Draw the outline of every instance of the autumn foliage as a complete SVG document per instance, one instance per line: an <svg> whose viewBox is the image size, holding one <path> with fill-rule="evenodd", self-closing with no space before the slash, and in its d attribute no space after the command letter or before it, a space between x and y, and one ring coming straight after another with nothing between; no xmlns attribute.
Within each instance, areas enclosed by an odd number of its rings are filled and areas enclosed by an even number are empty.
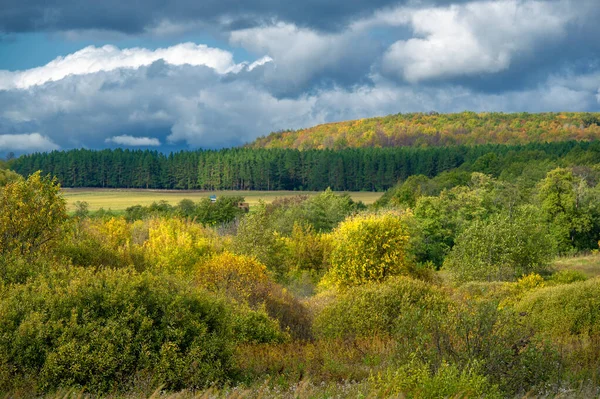
<svg viewBox="0 0 600 399"><path fill-rule="evenodd" d="M402 274L408 274L408 261L406 257L406 248L409 238L407 230L400 214L388 212L380 214L367 214L355 216L341 223L337 229L332 233L332 246L330 258L331 267L325 280L337 287L355 286L370 282L380 282L391 276Z"/></svg>
<svg viewBox="0 0 600 399"><path fill-rule="evenodd" d="M600 115L588 113L542 113L538 114L518 113L511 114L463 112L455 114L419 113L399 114L380 117L325 124L302 130L277 132L258 139L249 146L256 148L295 148L303 150L312 149L335 149L368 147L423 146L471 145L482 144L523 144L533 142L545 142L575 140L594 140L600 138Z"/></svg>

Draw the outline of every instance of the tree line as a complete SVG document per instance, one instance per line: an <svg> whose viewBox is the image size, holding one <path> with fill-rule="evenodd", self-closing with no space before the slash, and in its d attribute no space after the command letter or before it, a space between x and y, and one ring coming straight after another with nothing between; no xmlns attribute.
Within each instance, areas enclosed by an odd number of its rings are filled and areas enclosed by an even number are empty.
<svg viewBox="0 0 600 399"><path fill-rule="evenodd" d="M556 143L533 143L522 145L500 145L456 146L421 148L406 147L384 148L357 148L338 150L260 149L240 148L209 150L183 151L166 154L148 150L97 150L78 149L25 155L11 161L10 168L26 177L38 170L56 177L63 187L129 188L230 190L300 190L321 191L328 187L337 191L383 191L413 175L436 176L442 172L457 168L497 175L503 170L522 166L524 162L551 162L563 167L583 162L600 163L600 143L569 141Z"/></svg>

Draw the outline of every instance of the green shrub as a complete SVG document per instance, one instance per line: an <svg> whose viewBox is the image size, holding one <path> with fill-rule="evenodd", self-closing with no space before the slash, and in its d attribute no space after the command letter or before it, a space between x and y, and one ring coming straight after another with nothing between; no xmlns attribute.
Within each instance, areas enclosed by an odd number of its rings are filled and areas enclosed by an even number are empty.
<svg viewBox="0 0 600 399"><path fill-rule="evenodd" d="M72 264L76 266L98 268L103 266L116 268L125 266L116 250L108 247L94 237L90 236L79 239L72 238L71 240L67 240L59 246L57 252L61 255L70 260Z"/></svg>
<svg viewBox="0 0 600 399"><path fill-rule="evenodd" d="M464 284L457 288L458 292L464 295L467 295L474 298L490 300L502 300L509 296L511 292L507 282L488 282L472 281Z"/></svg>
<svg viewBox="0 0 600 399"><path fill-rule="evenodd" d="M260 203L253 211L241 219L237 230L237 234L234 238L232 247L236 253L251 256L255 258L263 264L278 278L282 278L285 274L284 265L285 261L286 249L284 242L272 224L271 218L264 203Z"/></svg>
<svg viewBox="0 0 600 399"><path fill-rule="evenodd" d="M233 345L237 339L232 333L241 330L239 321L250 323L246 330L263 328L262 337L276 336L277 329L268 319L249 310L241 312L231 308L225 301L172 277L136 273L126 270L105 270L95 273L88 268L51 273L47 276L6 290L0 303L0 356L3 370L0 390L6 391L17 387L20 381L29 379L35 381L39 389L44 391L67 386L79 386L93 392L103 392L128 388L137 375L144 374L151 376L154 386L163 385L168 389L202 387L227 380L232 370L230 359Z"/></svg>
<svg viewBox="0 0 600 399"><path fill-rule="evenodd" d="M369 380L369 386L370 390L386 397L396 397L425 399L452 398L499 398L503 397L497 386L490 383L486 377L482 375L476 366L471 365L462 370L455 365L444 362L433 372L430 366L414 359L411 363L392 370L372 376Z"/></svg>
<svg viewBox="0 0 600 399"><path fill-rule="evenodd" d="M576 270L561 270L551 275L547 281L547 285L562 285L569 284L577 282L586 281L588 278L584 273Z"/></svg>
<svg viewBox="0 0 600 399"><path fill-rule="evenodd" d="M526 320L511 308L503 308L494 300L466 298L456 298L450 313L445 316L440 335L435 345L439 348L443 358L450 359L454 364L467 365L475 361L480 365L480 371L494 384L498 385L503 392L512 395L525 392L535 388L543 388L544 383L554 378L560 367L558 356L551 346L535 338L535 331L531 329Z"/></svg>
<svg viewBox="0 0 600 399"><path fill-rule="evenodd" d="M282 343L290 340L290 336L280 328L280 324L277 319L272 319L268 313L264 306L257 309L253 309L245 303L234 304L235 311L232 316L233 328L235 339L240 342L256 344L271 343Z"/></svg>
<svg viewBox="0 0 600 399"><path fill-rule="evenodd" d="M539 329L542 334L554 337L567 337L573 335L593 335L600 334L600 279L593 279L586 281L549 287L534 291L523 298L521 302L517 305L517 309L524 314L531 323Z"/></svg>
<svg viewBox="0 0 600 399"><path fill-rule="evenodd" d="M452 272L454 279L459 282L476 281L498 281L515 280L520 277L532 273L537 273L546 269L554 253L553 244L542 225L536 222L535 218L524 213L513 218L502 215L497 215L487 220L473 222L457 239L454 247L444 262L444 267Z"/></svg>
<svg viewBox="0 0 600 399"><path fill-rule="evenodd" d="M22 175L17 174L17 173L7 169L3 169L2 165L0 165L0 186L4 186L5 185L16 181L23 177L20 176Z"/></svg>
<svg viewBox="0 0 600 399"><path fill-rule="evenodd" d="M349 289L341 294L330 304L326 305L322 311L316 317L314 325L318 335L329 338L367 337L375 335L400 335L405 338L416 337L421 333L427 333L428 323L432 323L442 314L448 311L449 301L444 292L439 289L424 282L405 277L394 277L383 283L373 283Z"/></svg>
<svg viewBox="0 0 600 399"><path fill-rule="evenodd" d="M42 256L32 259L13 254L7 254L3 255L0 255L0 286L4 285L9 286L13 284L23 284L29 279L33 278L41 274L44 274L54 268L55 264L55 259L50 256Z"/></svg>

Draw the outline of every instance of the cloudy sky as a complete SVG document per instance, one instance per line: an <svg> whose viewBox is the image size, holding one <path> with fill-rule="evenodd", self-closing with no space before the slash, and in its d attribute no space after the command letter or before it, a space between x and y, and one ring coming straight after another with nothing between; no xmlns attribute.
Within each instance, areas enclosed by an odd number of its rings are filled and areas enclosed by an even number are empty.
<svg viewBox="0 0 600 399"><path fill-rule="evenodd" d="M306 127L325 122L415 111L600 111L600 2L596 0L326 0L285 1L281 0L0 0L0 154L75 148L154 148L166 151L185 148L215 148L239 145L275 130Z"/></svg>

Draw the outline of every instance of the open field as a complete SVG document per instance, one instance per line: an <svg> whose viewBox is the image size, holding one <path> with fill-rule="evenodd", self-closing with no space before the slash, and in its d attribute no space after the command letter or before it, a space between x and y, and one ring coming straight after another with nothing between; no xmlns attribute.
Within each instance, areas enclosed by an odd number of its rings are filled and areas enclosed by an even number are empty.
<svg viewBox="0 0 600 399"><path fill-rule="evenodd" d="M571 257L562 257L555 260L552 266L558 270L566 270L564 269L580 271L591 278L600 276L600 254L592 254L588 255Z"/></svg>
<svg viewBox="0 0 600 399"><path fill-rule="evenodd" d="M102 208L106 210L121 211L133 205L149 205L153 202L163 200L173 205L186 198L194 201L198 201L211 195L242 195L250 205L256 204L261 200L268 203L279 197L289 197L303 194L314 195L319 192L291 191L208 191L186 190L157 190L135 189L74 189L64 188L63 193L70 211L74 210L74 202L83 200L89 204L89 210L94 211ZM361 201L366 204L370 204L377 200L383 193L379 192L348 192L354 201Z"/></svg>

